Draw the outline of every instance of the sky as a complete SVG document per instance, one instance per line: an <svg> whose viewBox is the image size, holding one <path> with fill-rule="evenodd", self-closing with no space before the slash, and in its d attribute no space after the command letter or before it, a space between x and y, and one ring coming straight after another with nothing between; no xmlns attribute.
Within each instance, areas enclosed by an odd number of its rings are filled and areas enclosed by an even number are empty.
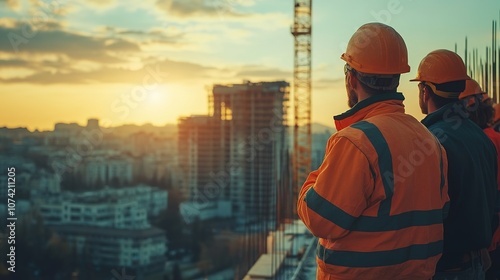
<svg viewBox="0 0 500 280"><path fill-rule="evenodd" d="M156 125L175 124L180 116L208 113L208 92L214 84L240 83L245 80L254 82L280 80L292 82L293 64L293 38L289 31L293 20L293 0L89 0L85 1L63 0L0 0L0 127L26 127L31 130L52 130L55 122L76 122L84 126L88 118L99 118L103 126L150 123ZM463 57L465 36L468 37L469 48L479 47L479 55L485 57L485 47L491 44L491 20L500 20L500 0L471 1L389 0L376 1L346 0L314 0L313 5L313 30L312 51L313 59L312 120L333 127L332 117L348 109L344 81L342 54L352 34L363 24L369 22L382 22L395 28L403 37L407 45L411 72L401 76L400 91L404 93L407 112L419 119L423 118L418 106L417 85L407 81L415 76L420 60L430 51L443 48L453 50L457 42L457 52Z"/></svg>

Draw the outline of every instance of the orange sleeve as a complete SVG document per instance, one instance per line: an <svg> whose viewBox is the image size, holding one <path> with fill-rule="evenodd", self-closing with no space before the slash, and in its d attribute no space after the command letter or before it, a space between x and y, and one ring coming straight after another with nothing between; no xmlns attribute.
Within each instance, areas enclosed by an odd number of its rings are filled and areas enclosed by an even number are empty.
<svg viewBox="0 0 500 280"><path fill-rule="evenodd" d="M352 225L368 206L367 201L373 191L374 185L374 180L368 159L350 140L344 137L338 137L334 135L328 142L324 160L319 169L310 173L300 192L297 207L299 216L304 223L315 236L332 240L338 239L348 234Z"/></svg>

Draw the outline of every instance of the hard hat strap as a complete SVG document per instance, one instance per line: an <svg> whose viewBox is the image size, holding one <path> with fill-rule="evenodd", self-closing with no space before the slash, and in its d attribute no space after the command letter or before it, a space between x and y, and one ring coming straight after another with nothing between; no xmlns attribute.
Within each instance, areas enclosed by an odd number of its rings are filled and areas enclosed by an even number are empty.
<svg viewBox="0 0 500 280"><path fill-rule="evenodd" d="M454 99L459 97L460 93L461 92L450 92L438 90L434 84L429 82L423 82L425 85L430 87L435 94L441 97L446 98Z"/></svg>
<svg viewBox="0 0 500 280"><path fill-rule="evenodd" d="M360 81L361 82L368 87L373 89L376 90L393 90L397 88L399 84L399 82L400 74L382 75L378 75L366 74L358 72L357 71L357 75Z"/></svg>

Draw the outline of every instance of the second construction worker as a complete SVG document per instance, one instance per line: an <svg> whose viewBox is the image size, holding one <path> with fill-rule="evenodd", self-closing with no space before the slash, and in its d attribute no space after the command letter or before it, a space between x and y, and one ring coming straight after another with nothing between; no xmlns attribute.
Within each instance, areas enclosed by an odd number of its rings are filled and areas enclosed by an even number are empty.
<svg viewBox="0 0 500 280"><path fill-rule="evenodd" d="M435 135L446 150L448 161L448 180L450 203L449 213L444 222L444 244L443 255L438 264L436 274L433 279L439 280L450 279L460 280L464 279L479 280L484 279L485 275L484 271L489 265L489 258L487 250L492 240L492 235L498 222L495 213L495 206L497 190L497 166L496 151L493 144L480 127L470 120L464 103L458 100L460 92L464 91L468 78L465 66L460 56L450 50L436 50L424 57L419 66L416 78L411 81L419 81L419 102L422 113L428 115L421 121Z"/></svg>
<svg viewBox="0 0 500 280"><path fill-rule="evenodd" d="M497 152L497 163L500 158L500 133L496 132L491 126L493 122L493 118L495 114L495 110L493 107L493 101L474 79L466 80L466 86L464 91L460 94L459 99L464 100L469 118L471 120L479 126L493 143ZM497 248L500 242L500 230L498 227L493 236L491 244L489 248L492 266L486 271L486 279L497 279L497 276L500 276L500 248ZM500 187L500 175L497 178L497 186ZM498 169L497 174L500 174L500 169ZM500 168L500 164L498 164L498 168Z"/></svg>
<svg viewBox="0 0 500 280"><path fill-rule="evenodd" d="M319 238L317 253L317 279L431 279L443 249L443 219L448 200L447 187L447 164L446 153L435 137L415 118L405 113L402 93L397 92L401 73L409 73L407 50L404 40L392 27L379 23L369 23L360 27L351 38L346 51L341 57L345 62L345 82L349 105L351 109L340 115L334 117L337 131L328 141L324 160L319 169L310 173L300 192L298 202L298 215L313 234Z"/></svg>

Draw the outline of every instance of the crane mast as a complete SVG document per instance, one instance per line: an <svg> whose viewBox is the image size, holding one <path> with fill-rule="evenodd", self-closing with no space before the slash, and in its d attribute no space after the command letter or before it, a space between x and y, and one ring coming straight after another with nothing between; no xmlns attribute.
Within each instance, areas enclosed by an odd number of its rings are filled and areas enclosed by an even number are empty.
<svg viewBox="0 0 500 280"><path fill-rule="evenodd" d="M293 89L294 119L293 164L293 181L292 185L294 202L298 200L298 194L300 186L304 183L311 168L311 67L311 51L312 17L312 0L295 0L294 13L294 21L291 32L294 37L294 72ZM293 205L293 214L296 216L297 211L295 202Z"/></svg>

